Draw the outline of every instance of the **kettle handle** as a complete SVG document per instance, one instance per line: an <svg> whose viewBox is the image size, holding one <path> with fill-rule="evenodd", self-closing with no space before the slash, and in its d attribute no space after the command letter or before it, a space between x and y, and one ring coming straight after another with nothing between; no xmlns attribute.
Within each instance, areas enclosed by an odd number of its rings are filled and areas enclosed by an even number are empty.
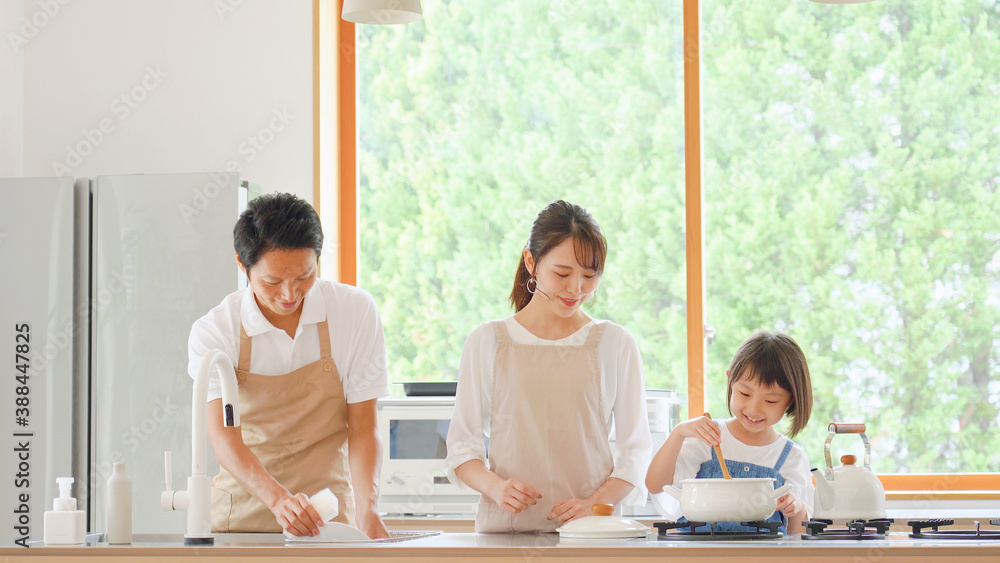
<svg viewBox="0 0 1000 563"><path fill-rule="evenodd" d="M858 423L830 422L828 426L829 433L824 445L824 456L826 465L825 470L825 475L828 480L833 480L833 466L831 454L831 443L835 434L858 434L864 444L865 452L863 462L864 469L870 469L871 450L871 446L866 434L866 423Z"/></svg>
<svg viewBox="0 0 1000 563"><path fill-rule="evenodd" d="M831 422L828 427L828 430L833 433L841 434L846 433L856 433L861 434L866 432L866 423L855 423Z"/></svg>

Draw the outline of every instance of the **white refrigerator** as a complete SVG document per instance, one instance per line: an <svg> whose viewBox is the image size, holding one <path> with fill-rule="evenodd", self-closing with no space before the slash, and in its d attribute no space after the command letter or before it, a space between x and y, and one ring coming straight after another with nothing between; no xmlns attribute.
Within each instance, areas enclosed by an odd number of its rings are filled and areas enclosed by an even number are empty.
<svg viewBox="0 0 1000 563"><path fill-rule="evenodd" d="M0 347L11 398L16 395L15 361L17 328L27 323L31 331L30 425L19 426L14 398L0 412L11 412L0 423L10 452L17 448L25 428L32 432L29 531L30 540L42 539L42 513L51 508L56 476L74 476L74 495L88 514L88 532L106 531L106 483L114 463L123 461L133 484L133 533L183 533L185 513L162 511L158 499L164 487L163 450L172 450L176 482L182 483L191 463L191 380L187 374L187 339L192 322L244 284L233 257L232 228L256 185L242 183L236 173L105 176L77 181L62 178L0 179L0 260L11 273L0 278L0 321L7 344ZM17 499L17 463L8 461L0 471L9 505ZM15 519L3 530L15 530L22 515L9 511L3 517ZM211 458L209 473L218 467ZM25 536L14 533L11 543Z"/></svg>

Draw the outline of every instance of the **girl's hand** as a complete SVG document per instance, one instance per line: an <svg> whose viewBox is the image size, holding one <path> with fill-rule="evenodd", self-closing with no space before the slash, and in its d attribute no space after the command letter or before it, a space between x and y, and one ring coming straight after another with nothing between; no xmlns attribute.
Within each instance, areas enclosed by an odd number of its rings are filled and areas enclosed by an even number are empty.
<svg viewBox="0 0 1000 563"><path fill-rule="evenodd" d="M717 424L708 417L703 416L687 420L676 425L673 431L682 437L687 438L693 437L699 439L713 447L721 444L721 432L718 424Z"/></svg>
<svg viewBox="0 0 1000 563"><path fill-rule="evenodd" d="M788 520L787 529L787 534L799 534L805 532L804 522L807 517L805 503L792 494L788 493L777 500L777 510L781 511Z"/></svg>
<svg viewBox="0 0 1000 563"><path fill-rule="evenodd" d="M798 520L803 520L806 514L806 508L804 502L791 493L788 493L777 499L777 510L783 512L789 520L797 519Z"/></svg>
<svg viewBox="0 0 1000 563"><path fill-rule="evenodd" d="M537 503L537 499L543 498L542 495L534 488L518 480L511 478L512 479L501 480L490 490L489 495L501 508L508 512L516 514Z"/></svg>

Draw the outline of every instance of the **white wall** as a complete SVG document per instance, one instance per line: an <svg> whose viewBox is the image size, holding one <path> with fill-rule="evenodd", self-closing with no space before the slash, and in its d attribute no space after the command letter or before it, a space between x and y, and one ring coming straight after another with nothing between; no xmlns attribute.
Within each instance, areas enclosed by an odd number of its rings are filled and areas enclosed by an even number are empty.
<svg viewBox="0 0 1000 563"><path fill-rule="evenodd" d="M193 172L234 169L267 191L290 191L312 202L312 3L308 0L265 1L259 0L24 0L21 8L25 19L45 23L22 47L24 55L23 98L23 175L31 176ZM13 27L6 13L17 9L18 0L3 0L0 28L7 40L0 68L13 52L8 33ZM16 104L5 91L0 98L0 119ZM0 138L0 147L8 148L7 131ZM10 175L11 168L4 164L0 174Z"/></svg>
<svg viewBox="0 0 1000 563"><path fill-rule="evenodd" d="M19 29L23 22L23 3L19 0L0 0L0 35L4 40L0 48L0 177L19 177L23 175L23 140L24 48L18 44L15 38L13 46L7 39L12 34L19 35Z"/></svg>

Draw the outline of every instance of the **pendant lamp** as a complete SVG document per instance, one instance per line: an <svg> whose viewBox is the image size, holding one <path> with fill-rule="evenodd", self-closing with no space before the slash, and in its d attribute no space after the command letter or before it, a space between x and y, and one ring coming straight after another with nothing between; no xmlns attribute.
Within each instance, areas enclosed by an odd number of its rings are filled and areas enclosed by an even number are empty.
<svg viewBox="0 0 1000 563"><path fill-rule="evenodd" d="M364 24L401 24L410 23L422 19L420 0L344 0L342 15L343 20Z"/></svg>

